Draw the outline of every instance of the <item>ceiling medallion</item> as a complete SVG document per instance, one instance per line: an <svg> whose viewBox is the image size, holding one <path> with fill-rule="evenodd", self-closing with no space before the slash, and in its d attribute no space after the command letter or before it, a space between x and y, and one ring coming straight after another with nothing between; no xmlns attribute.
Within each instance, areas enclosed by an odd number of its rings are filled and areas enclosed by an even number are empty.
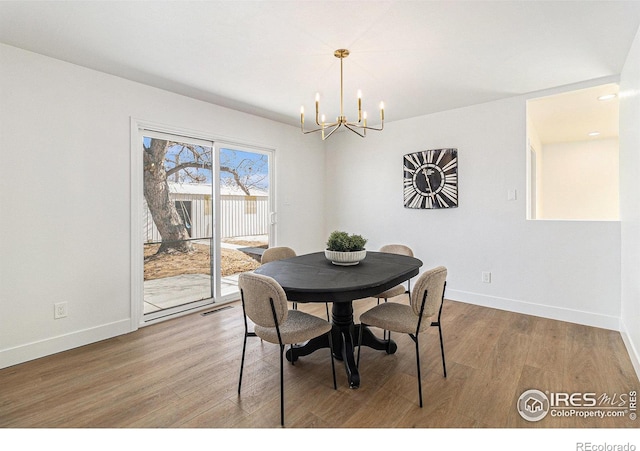
<svg viewBox="0 0 640 451"><path fill-rule="evenodd" d="M319 128L312 130L305 131L304 126L304 107L302 106L300 112L301 131L305 134L321 131L323 141L334 133L339 128L343 126L362 137L366 137L366 130L382 131L384 124L384 103L380 101L380 118L381 122L379 128L367 126L367 113L362 111L362 97L360 89L357 94L358 104L358 122L348 122L343 110L343 60L351 53L346 49L339 49L334 52L334 56L340 59L340 113L335 122L326 123L324 113L320 118L319 111L319 103L320 95L316 92L315 103L315 121Z"/></svg>

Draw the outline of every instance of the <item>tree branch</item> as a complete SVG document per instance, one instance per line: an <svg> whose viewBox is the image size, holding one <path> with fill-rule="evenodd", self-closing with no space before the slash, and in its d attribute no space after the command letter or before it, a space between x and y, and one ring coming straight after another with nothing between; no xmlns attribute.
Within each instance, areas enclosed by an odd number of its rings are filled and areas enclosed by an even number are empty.
<svg viewBox="0 0 640 451"><path fill-rule="evenodd" d="M196 162L185 162L181 163L166 171L168 177L173 174L181 170L189 168L198 168L211 169L212 167L211 163L205 162L200 163Z"/></svg>

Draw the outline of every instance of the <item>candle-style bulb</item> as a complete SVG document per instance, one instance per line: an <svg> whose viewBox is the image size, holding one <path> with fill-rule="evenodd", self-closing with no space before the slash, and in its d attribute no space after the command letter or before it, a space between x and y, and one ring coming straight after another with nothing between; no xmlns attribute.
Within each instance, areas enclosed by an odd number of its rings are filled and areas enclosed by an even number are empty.
<svg viewBox="0 0 640 451"><path fill-rule="evenodd" d="M315 102L318 103L320 98L320 94L318 93L316 93L315 98Z"/></svg>

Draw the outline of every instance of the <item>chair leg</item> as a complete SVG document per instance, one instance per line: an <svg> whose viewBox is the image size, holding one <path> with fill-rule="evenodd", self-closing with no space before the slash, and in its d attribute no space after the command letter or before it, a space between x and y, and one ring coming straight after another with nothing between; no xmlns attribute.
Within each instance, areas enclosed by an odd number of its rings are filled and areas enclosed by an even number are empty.
<svg viewBox="0 0 640 451"><path fill-rule="evenodd" d="M330 353L332 369L333 382L334 386L334 390L337 390L337 384L336 380L335 367L333 350L333 346L332 331L329 331L328 334L329 345L330 349Z"/></svg>
<svg viewBox="0 0 640 451"><path fill-rule="evenodd" d="M438 322L438 326L440 341L441 352L443 367L444 376L446 379L447 375L444 349L443 342L443 337L440 322Z"/></svg>
<svg viewBox="0 0 640 451"><path fill-rule="evenodd" d="M241 389L241 385L243 373L243 368L246 350L247 338L250 334L251 335L255 336L255 332L249 333L246 312L245 308L244 295L242 288L240 291L243 316L244 324L244 338L242 355L240 372L238 386L238 395L240 395Z"/></svg>
<svg viewBox="0 0 640 451"><path fill-rule="evenodd" d="M243 349L242 353L241 364L239 379L238 386L238 393L239 395L241 391L241 387L243 372L243 368L245 356L247 340L247 334L245 331L244 338Z"/></svg>
<svg viewBox="0 0 640 451"><path fill-rule="evenodd" d="M330 317L328 306L328 303L325 303L327 319L327 321L331 322Z"/></svg>
<svg viewBox="0 0 640 451"><path fill-rule="evenodd" d="M281 421L281 426L285 427L284 426L284 361L283 363L284 358L285 346L280 344L280 351L281 349L280 356L280 399Z"/></svg>
<svg viewBox="0 0 640 451"><path fill-rule="evenodd" d="M414 339L416 351L417 374L418 378L419 403L420 408L424 407L423 406L422 394L421 375L420 363L419 354L419 346L418 335L416 335Z"/></svg>
<svg viewBox="0 0 640 451"><path fill-rule="evenodd" d="M447 378L445 359L442 330L441 325L441 318L444 301L444 290L443 292L443 298L439 309L437 321L431 323L431 326L437 326L438 328L440 340L441 354L442 358L443 366L444 377ZM446 288L446 281L445 283L445 290Z"/></svg>

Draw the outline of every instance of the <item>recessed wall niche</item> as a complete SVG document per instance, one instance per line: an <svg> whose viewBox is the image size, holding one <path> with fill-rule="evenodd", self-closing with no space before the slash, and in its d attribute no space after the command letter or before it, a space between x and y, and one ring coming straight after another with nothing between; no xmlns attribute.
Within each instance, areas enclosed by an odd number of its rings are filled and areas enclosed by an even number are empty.
<svg viewBox="0 0 640 451"><path fill-rule="evenodd" d="M612 83L540 98L527 100L527 219L552 220L619 220L619 156L618 141L619 117L618 84Z"/></svg>

